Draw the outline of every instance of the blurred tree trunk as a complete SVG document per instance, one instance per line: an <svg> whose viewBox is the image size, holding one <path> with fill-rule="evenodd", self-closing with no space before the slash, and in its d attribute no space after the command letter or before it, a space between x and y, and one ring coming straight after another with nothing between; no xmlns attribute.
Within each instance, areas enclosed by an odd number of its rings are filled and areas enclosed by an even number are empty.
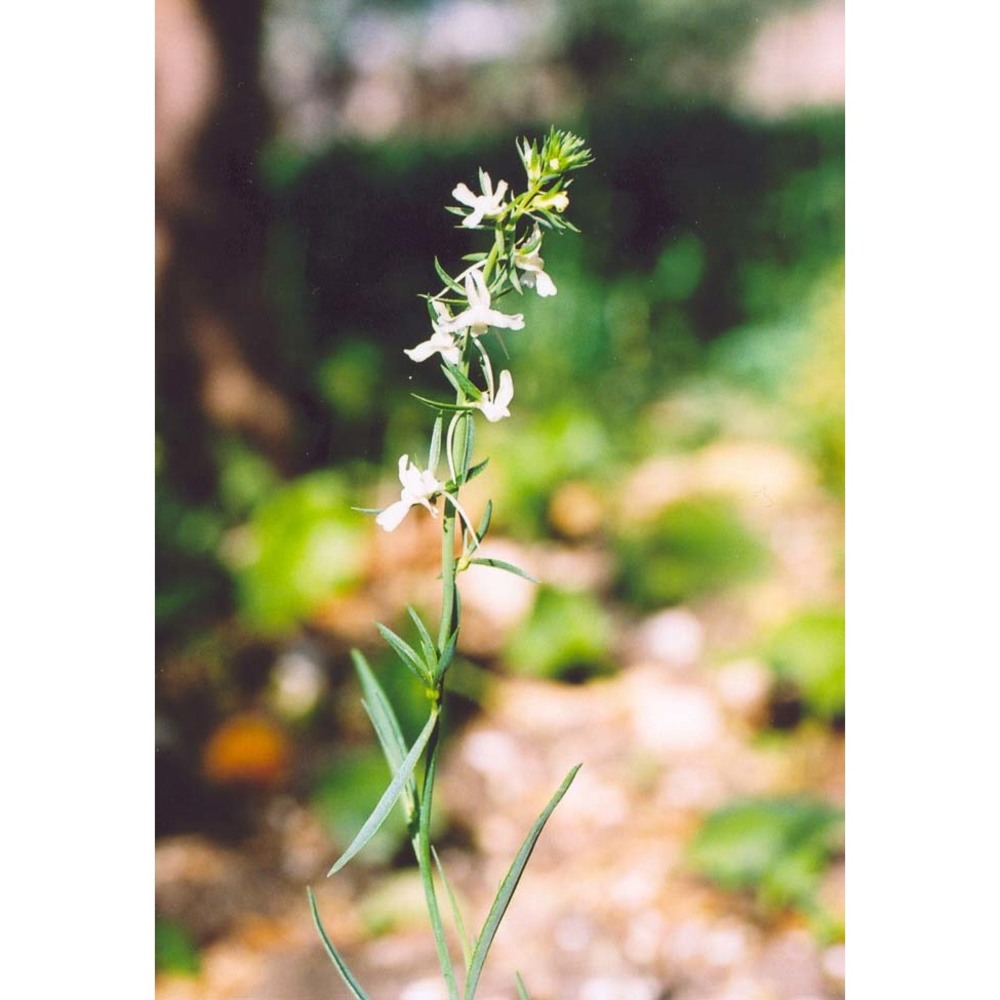
<svg viewBox="0 0 1000 1000"><path fill-rule="evenodd" d="M176 473L199 492L210 487L211 463L205 446L209 425L240 433L258 445L282 468L288 461L293 424L292 407L265 372L276 372L276 328L261 294L268 202L257 184L256 156L269 128L266 102L257 78L263 0L156 0L156 182L157 394L164 407L157 420L168 441L181 442L180 454L170 456Z"/></svg>

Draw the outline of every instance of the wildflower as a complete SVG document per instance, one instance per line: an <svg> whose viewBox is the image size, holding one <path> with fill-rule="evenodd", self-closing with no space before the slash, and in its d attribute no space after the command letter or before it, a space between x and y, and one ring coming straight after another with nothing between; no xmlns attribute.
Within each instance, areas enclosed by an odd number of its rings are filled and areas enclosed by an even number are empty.
<svg viewBox="0 0 1000 1000"><path fill-rule="evenodd" d="M402 487L400 499L379 513L375 521L387 532L393 531L402 521L412 506L419 504L425 507L436 517L436 511L429 501L443 490L443 484L437 481L430 470L421 471L417 466L409 461L408 455L402 455L398 462L399 477Z"/></svg>
<svg viewBox="0 0 1000 1000"><path fill-rule="evenodd" d="M452 319L446 306L435 299L430 301L437 315L437 321L432 322L433 333L429 339L419 344L414 349L405 349L404 353L416 362L422 362L435 353L440 353L445 360L454 365L459 365L461 358L461 348L453 333L447 328Z"/></svg>
<svg viewBox="0 0 1000 1000"><path fill-rule="evenodd" d="M465 287L469 308L453 318L444 328L449 332L455 332L461 329L468 328L473 336L479 336L485 333L490 326L516 330L524 329L524 319L522 314L506 314L491 308L491 295L480 270L476 268L471 270L465 277Z"/></svg>
<svg viewBox="0 0 1000 1000"><path fill-rule="evenodd" d="M504 209L502 202L508 186L506 181L501 180L494 192L490 175L480 170L480 181L483 193L477 196L462 182L452 191L452 196L458 201L472 209L471 213L462 220L463 227L471 228L479 225L484 217L495 217L501 214Z"/></svg>
<svg viewBox="0 0 1000 1000"><path fill-rule="evenodd" d="M510 416L509 405L513 397L513 386L511 373L507 370L503 370L499 378L499 386L496 392L491 392L482 398L480 402L476 404L488 421L495 422Z"/></svg>
<svg viewBox="0 0 1000 1000"><path fill-rule="evenodd" d="M522 281L527 287L535 287L540 297L545 297L555 295L557 290L553 280L544 271L544 260L540 257L541 234L536 225L532 238L521 251L514 254L514 262L517 267L525 271Z"/></svg>

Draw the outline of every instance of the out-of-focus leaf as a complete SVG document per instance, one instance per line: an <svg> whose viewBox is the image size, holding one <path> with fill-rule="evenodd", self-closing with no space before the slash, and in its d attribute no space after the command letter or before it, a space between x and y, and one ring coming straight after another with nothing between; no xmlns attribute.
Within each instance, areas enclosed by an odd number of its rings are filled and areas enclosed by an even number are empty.
<svg viewBox="0 0 1000 1000"><path fill-rule="evenodd" d="M156 970L170 973L195 976L200 971L200 957L192 935L185 927L174 921L163 919L157 919L154 928L154 945Z"/></svg>
<svg viewBox="0 0 1000 1000"><path fill-rule="evenodd" d="M619 584L623 597L642 608L650 609L678 603L758 576L767 565L767 551L763 543L746 528L731 502L720 497L702 496L676 501L650 521L629 526L619 537L617 547L620 563Z"/></svg>
<svg viewBox="0 0 1000 1000"><path fill-rule="evenodd" d="M825 802L801 797L795 798L752 799L734 802L708 815L688 848L688 859L693 868L727 890L752 890L763 905L773 907L792 905L808 907L829 861L839 848L842 836L842 811Z"/></svg>

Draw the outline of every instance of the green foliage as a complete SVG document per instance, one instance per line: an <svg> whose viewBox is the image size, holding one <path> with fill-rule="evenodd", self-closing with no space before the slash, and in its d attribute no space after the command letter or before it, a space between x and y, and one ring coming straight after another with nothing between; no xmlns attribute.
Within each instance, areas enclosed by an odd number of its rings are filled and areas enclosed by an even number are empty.
<svg viewBox="0 0 1000 1000"><path fill-rule="evenodd" d="M155 970L175 974L196 976L200 969L200 960L198 951L192 936L186 928L177 922L165 919L156 919L154 929Z"/></svg>
<svg viewBox="0 0 1000 1000"><path fill-rule="evenodd" d="M610 617L595 597L588 592L573 592L542 585L538 591L533 609L527 621L514 632L505 649L504 659L515 671L532 676L554 679L571 677L577 679L607 672L612 666L610 651L614 633Z"/></svg>
<svg viewBox="0 0 1000 1000"><path fill-rule="evenodd" d="M547 510L551 495L565 480L580 478L590 479L603 477L612 464L614 452L608 427L592 411L576 405L562 405L550 400L541 416L525 411L520 413L516 429L500 425L484 428L484 450L514 452L514 460L491 469L496 522L504 528L522 536L535 537L545 536Z"/></svg>
<svg viewBox="0 0 1000 1000"><path fill-rule="evenodd" d="M648 609L679 603L758 576L767 565L767 549L744 525L732 503L722 497L700 496L675 501L649 521L630 526L620 534L617 543L619 562L619 588L626 599L641 608Z"/></svg>
<svg viewBox="0 0 1000 1000"><path fill-rule="evenodd" d="M311 798L312 806L336 842L346 848L378 805L388 783L388 770L382 753L376 746L367 749L346 752L318 775ZM367 842L364 857L373 864L385 864L394 856L406 839L406 824L401 810L393 810L386 817L380 828Z"/></svg>
<svg viewBox="0 0 1000 1000"><path fill-rule="evenodd" d="M765 647L765 659L778 677L792 684L799 694L805 707L814 715L828 721L843 717L845 709L845 619L843 611L838 609L814 609L802 613L790 620L773 635Z"/></svg>
<svg viewBox="0 0 1000 1000"><path fill-rule="evenodd" d="M815 893L831 859L841 847L843 833L842 812L825 802L806 798L762 798L739 801L725 806L707 816L688 848L688 861L694 870L728 890L752 892L760 905L769 911L792 906L810 911L815 908Z"/></svg>
<svg viewBox="0 0 1000 1000"><path fill-rule="evenodd" d="M255 510L247 528L248 535L237 571L239 605L246 618L263 633L285 631L316 608L321 601L357 585L362 570L366 524L362 515L350 510L351 498L341 477L331 472L317 472L301 478L276 491Z"/></svg>
<svg viewBox="0 0 1000 1000"><path fill-rule="evenodd" d="M373 401L377 396L379 389L381 361L381 352L377 344L368 339L352 337L344 340L343 344L324 358L317 369L316 381L323 398L343 420L360 421L370 417Z"/></svg>

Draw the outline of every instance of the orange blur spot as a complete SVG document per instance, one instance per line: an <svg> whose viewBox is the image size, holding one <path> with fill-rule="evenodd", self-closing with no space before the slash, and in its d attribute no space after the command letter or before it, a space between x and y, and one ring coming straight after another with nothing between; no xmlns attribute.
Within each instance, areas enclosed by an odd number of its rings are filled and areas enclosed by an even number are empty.
<svg viewBox="0 0 1000 1000"><path fill-rule="evenodd" d="M208 780L218 783L238 783L268 785L278 782L286 773L290 762L291 750L288 741L278 726L267 719L257 715L240 715L226 720L215 730L203 750L202 759L203 773Z"/></svg>

